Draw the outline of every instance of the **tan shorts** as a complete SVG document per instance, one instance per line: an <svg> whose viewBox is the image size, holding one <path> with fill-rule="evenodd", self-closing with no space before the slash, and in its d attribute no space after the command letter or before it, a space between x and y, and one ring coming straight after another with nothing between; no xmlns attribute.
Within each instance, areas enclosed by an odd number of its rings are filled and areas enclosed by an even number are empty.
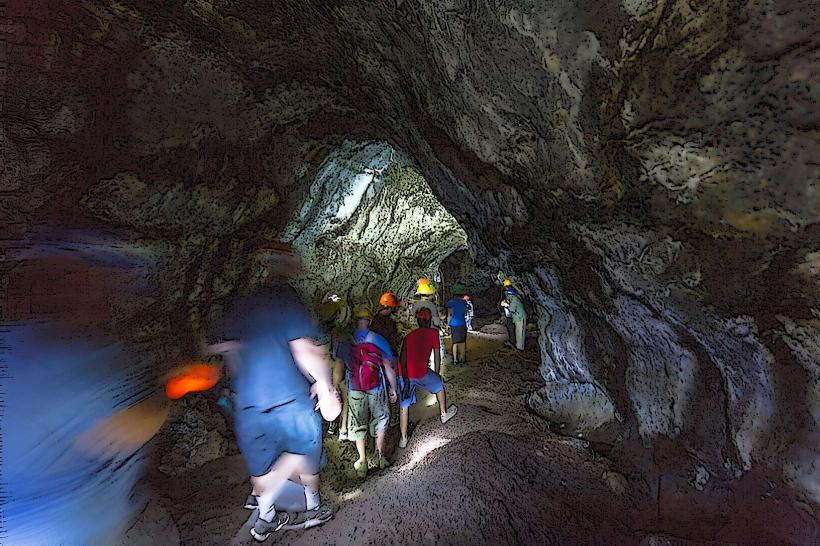
<svg viewBox="0 0 820 546"><path fill-rule="evenodd" d="M373 438L387 430L390 418L388 402L385 391L383 387L379 392L374 393L350 390L348 394L348 438L355 441L366 438L368 431Z"/></svg>

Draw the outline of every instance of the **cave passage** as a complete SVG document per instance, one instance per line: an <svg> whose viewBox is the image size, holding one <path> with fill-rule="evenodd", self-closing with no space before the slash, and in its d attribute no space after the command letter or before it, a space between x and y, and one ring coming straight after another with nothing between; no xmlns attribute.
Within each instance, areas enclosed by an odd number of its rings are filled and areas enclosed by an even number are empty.
<svg viewBox="0 0 820 546"><path fill-rule="evenodd" d="M323 452L318 491L294 469L274 502L294 522L311 521L315 528L272 530L268 544L820 544L820 150L817 121L820 14L813 0L751 1L619 0L554 2L383 0L361 2L189 0L183 3L11 0L0 5L0 420L0 543L19 545L251 545L260 517L249 480L251 458L241 413L243 359L302 374L304 413L286 431L307 430ZM404 448L396 405L388 411L382 469L368 439L365 477L354 442L340 437L343 423L322 421L305 398L312 387L321 413L336 404L334 390L350 382L338 346L366 321L396 329L392 353L420 326L413 305L431 309L444 387L455 416L444 420L435 395L419 387ZM253 317L267 346L249 358ZM453 362L453 344L466 331L466 363ZM447 314L470 307L469 329ZM306 509L318 502L329 520ZM385 371L384 397L394 389Z"/></svg>

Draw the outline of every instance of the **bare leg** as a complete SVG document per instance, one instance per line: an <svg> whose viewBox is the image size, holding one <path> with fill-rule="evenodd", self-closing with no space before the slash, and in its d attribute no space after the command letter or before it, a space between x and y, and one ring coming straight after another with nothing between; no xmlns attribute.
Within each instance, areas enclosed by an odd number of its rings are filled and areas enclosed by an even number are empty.
<svg viewBox="0 0 820 546"><path fill-rule="evenodd" d="M273 501L280 492L285 483L294 472L304 464L305 458L306 457L289 453L285 453L275 462L271 470L266 475L255 477L251 477L251 481L254 491L258 492L259 518L270 523L275 516L275 509Z"/></svg>
<svg viewBox="0 0 820 546"><path fill-rule="evenodd" d="M346 432L347 432L348 416L348 392L346 387L340 387L339 391L342 397L343 405L341 415L340 430Z"/></svg>
<svg viewBox="0 0 820 546"><path fill-rule="evenodd" d="M409 407L407 408L401 408L400 413L400 427L402 439L407 440L409 420Z"/></svg>
<svg viewBox="0 0 820 546"><path fill-rule="evenodd" d="M359 461L366 461L366 436L365 438L359 439L355 441L357 449L359 456Z"/></svg>
<svg viewBox="0 0 820 546"><path fill-rule="evenodd" d="M318 507L320 503L319 486L319 474L300 474L299 479L300 483L305 487L306 510L312 510Z"/></svg>
<svg viewBox="0 0 820 546"><path fill-rule="evenodd" d="M436 392L436 397L438 401L439 406L441 415L445 415L447 410L445 389L443 389L437 393Z"/></svg>
<svg viewBox="0 0 820 546"><path fill-rule="evenodd" d="M378 433L375 440L375 448L379 453L383 453L384 441L385 441L386 431L385 431Z"/></svg>

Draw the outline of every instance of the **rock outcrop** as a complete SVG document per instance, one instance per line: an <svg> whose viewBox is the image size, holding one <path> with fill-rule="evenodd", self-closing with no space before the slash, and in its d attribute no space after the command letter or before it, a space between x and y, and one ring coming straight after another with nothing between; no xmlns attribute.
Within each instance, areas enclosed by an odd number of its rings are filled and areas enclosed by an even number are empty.
<svg viewBox="0 0 820 546"><path fill-rule="evenodd" d="M324 2L265 3L213 0L135 6L101 0L10 3L5 11L2 107L0 210L7 247L41 224L117 224L159 243L169 331L192 349L224 295L252 278L246 250L258 240L288 237L327 272L310 271L301 288L312 295L349 276L351 296L365 295L385 283L396 288L465 244L480 269L509 272L526 292L539 326L544 388L529 398L534 412L612 445L682 458L688 471L732 480L757 467L785 477L811 506L818 507L816 455L820 208L817 160L817 10L815 2L649 0L544 2L378 1L329 6ZM387 231L391 215L432 206L430 218L445 218L436 252L420 243L416 234ZM427 185L442 207L403 200L404 184ZM331 265L345 248L358 253L349 270ZM643 471L675 473L675 468L648 457ZM375 232L391 249L384 255L372 252ZM387 141L398 159L387 165L384 145ZM392 183L399 191L375 191Z"/></svg>

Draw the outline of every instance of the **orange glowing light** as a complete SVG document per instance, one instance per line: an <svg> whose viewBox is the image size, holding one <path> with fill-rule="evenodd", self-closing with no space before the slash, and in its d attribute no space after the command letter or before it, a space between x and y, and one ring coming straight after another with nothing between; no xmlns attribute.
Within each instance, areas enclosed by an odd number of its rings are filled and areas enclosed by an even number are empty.
<svg viewBox="0 0 820 546"><path fill-rule="evenodd" d="M220 371L217 366L205 363L197 362L182 367L178 373L168 380L165 388L167 397L173 400L178 399L192 392L199 392L207 390L214 387L220 379Z"/></svg>

